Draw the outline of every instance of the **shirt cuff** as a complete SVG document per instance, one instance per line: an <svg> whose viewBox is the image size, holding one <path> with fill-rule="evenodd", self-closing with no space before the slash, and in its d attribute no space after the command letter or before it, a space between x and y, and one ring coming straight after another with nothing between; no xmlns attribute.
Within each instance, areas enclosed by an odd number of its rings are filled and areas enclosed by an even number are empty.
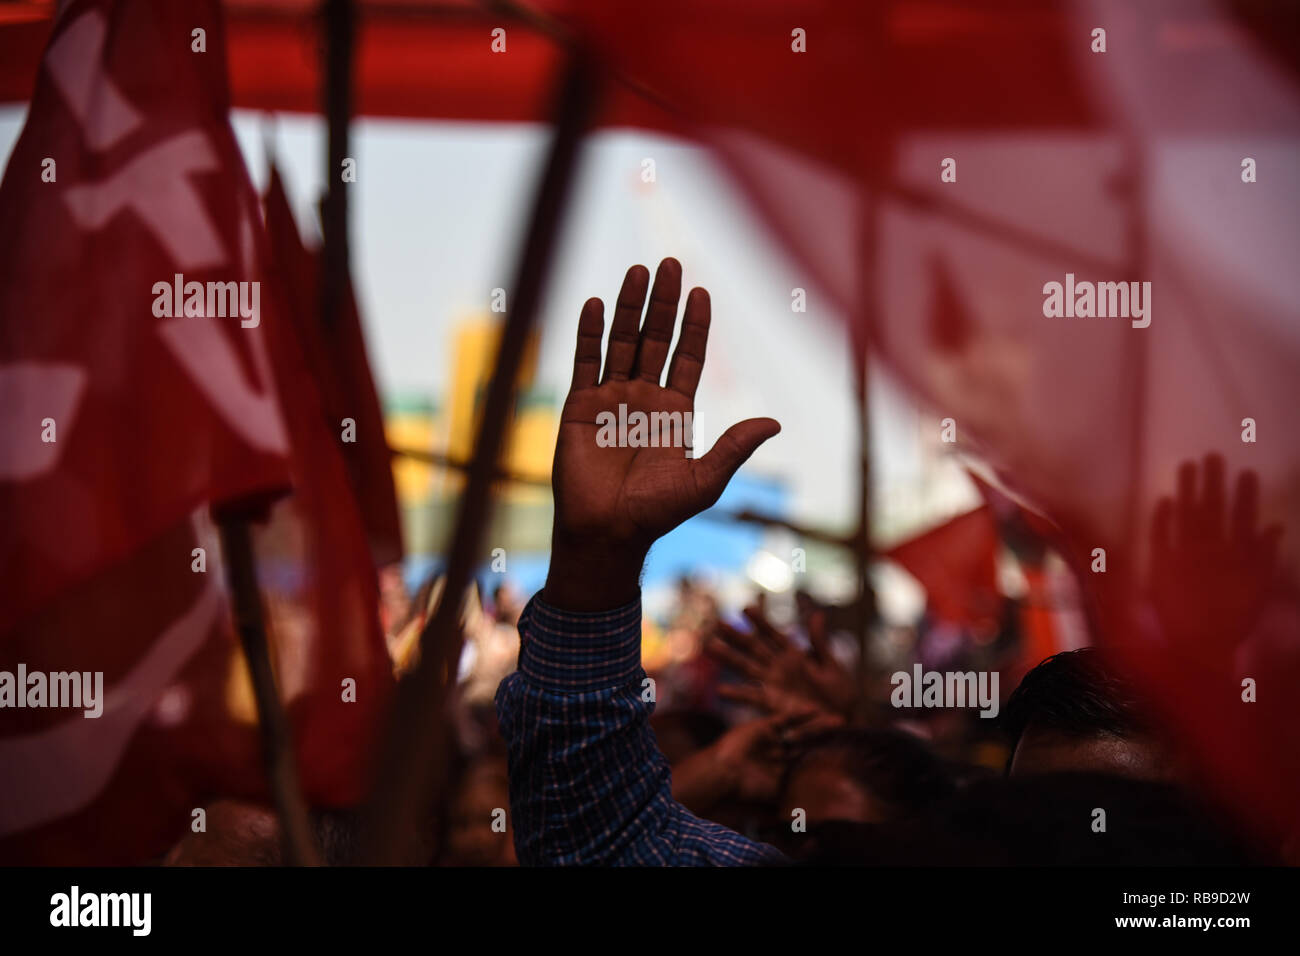
<svg viewBox="0 0 1300 956"><path fill-rule="evenodd" d="M627 684L641 675L641 599L612 610L588 613L557 609L541 601L540 594L533 597L520 617L519 630L521 641L518 670L533 683L547 690L574 693L613 688Z"/></svg>

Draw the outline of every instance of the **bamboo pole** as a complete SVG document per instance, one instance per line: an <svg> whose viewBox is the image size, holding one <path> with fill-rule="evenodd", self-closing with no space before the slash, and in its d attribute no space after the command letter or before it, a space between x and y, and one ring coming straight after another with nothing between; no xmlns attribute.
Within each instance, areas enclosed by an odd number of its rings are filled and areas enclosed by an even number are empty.
<svg viewBox="0 0 1300 956"><path fill-rule="evenodd" d="M374 865L416 862L402 851L425 829L439 778L447 765L446 706L454 680L461 647L460 619L465 595L480 555L491 508L493 486L517 389L517 381L528 337L536 321L574 175L582 138L594 112L597 82L591 62L580 48L570 51L554 112L556 125L542 178L537 189L508 304L507 315L448 554L444 596L420 636L420 662L399 686L390 733L385 746L367 820L366 860Z"/></svg>
<svg viewBox="0 0 1300 956"><path fill-rule="evenodd" d="M279 818L285 862L293 866L321 865L295 763L289 724L277 692L268 648L256 575L256 565L247 521L241 517L220 520L219 530L228 579L233 598L233 612L243 651L248 665L256 703L262 748L272 794Z"/></svg>
<svg viewBox="0 0 1300 956"><path fill-rule="evenodd" d="M328 128L325 177L326 191L322 207L322 249L319 282L321 322L327 335L335 328L347 286L350 264L348 225L348 184L342 181L343 162L349 157L350 114L355 13L352 0L322 0L321 10L326 38L325 51L323 108Z"/></svg>

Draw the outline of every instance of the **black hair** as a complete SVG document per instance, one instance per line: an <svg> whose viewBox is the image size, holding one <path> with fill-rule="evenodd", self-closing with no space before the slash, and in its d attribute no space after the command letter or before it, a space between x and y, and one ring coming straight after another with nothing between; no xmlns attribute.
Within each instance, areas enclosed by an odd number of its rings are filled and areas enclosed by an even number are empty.
<svg viewBox="0 0 1300 956"><path fill-rule="evenodd" d="M1001 722L1013 752L1030 725L1053 730L1073 738L1083 739L1100 737L1133 738L1150 728L1137 694L1129 682L1105 664L1096 648L1086 647L1049 656L1026 674L1003 708Z"/></svg>
<svg viewBox="0 0 1300 956"><path fill-rule="evenodd" d="M1174 785L1098 774L1058 773L1026 778L997 778L978 782L919 818L886 825L843 823L811 824L803 839L809 845L802 861L818 865L946 866L995 865L1219 866L1277 864L1274 858L1251 847L1223 816ZM1097 808L1105 809L1106 829L1096 830Z"/></svg>
<svg viewBox="0 0 1300 956"><path fill-rule="evenodd" d="M788 766L783 783L783 791L800 767L816 760L833 759L852 780L878 801L884 804L891 817L904 817L920 812L949 797L956 788L955 778L946 765L921 739L900 730L841 728L813 739Z"/></svg>

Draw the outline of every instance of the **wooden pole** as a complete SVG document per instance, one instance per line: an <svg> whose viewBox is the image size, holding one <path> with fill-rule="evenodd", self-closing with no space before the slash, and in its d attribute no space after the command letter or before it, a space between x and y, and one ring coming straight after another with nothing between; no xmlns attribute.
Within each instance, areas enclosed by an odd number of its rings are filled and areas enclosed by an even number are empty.
<svg viewBox="0 0 1300 956"><path fill-rule="evenodd" d="M853 537L853 548L858 589L858 601L856 607L856 626L858 645L858 684L863 700L867 696L870 678L869 663L870 638L875 624L876 608L870 574L873 555L871 532L871 477L869 380L866 355L864 350L862 355L856 357L855 408L857 415L858 461L858 519Z"/></svg>
<svg viewBox="0 0 1300 956"><path fill-rule="evenodd" d="M348 225L348 185L342 178L344 161L350 157L349 134L355 14L352 0L322 0L321 13L326 34L323 108L328 126L328 138L325 177L326 190L322 211L322 249L319 285L321 321L327 335L335 328L347 286L350 264Z"/></svg>
<svg viewBox="0 0 1300 956"><path fill-rule="evenodd" d="M585 51L571 49L555 109L556 126L542 178L536 193L508 305L506 319L447 558L444 596L420 636L420 662L399 686L391 731L383 754L367 823L367 863L386 865L414 861L402 852L426 827L439 777L447 765L446 705L454 681L461 648L460 619L465 596L481 552L491 507L493 486L517 389L517 380L529 334L534 327L576 167L581 141L595 109L597 78Z"/></svg>
<svg viewBox="0 0 1300 956"><path fill-rule="evenodd" d="M853 536L853 548L858 589L856 622L859 654L857 675L862 699L867 699L870 677L868 662L871 635L876 623L877 612L870 574L874 553L871 526L872 492L869 350L869 331L877 324L880 297L878 261L878 239L880 195L870 181L863 184L858 241L860 287L857 299L858 314L850 317L850 346L852 350L858 460L858 518Z"/></svg>
<svg viewBox="0 0 1300 956"><path fill-rule="evenodd" d="M468 472L471 463L439 452L399 447L390 449L390 454L423 464L458 472ZM528 475L499 467L494 476L495 480L550 489L551 485L550 476Z"/></svg>
<svg viewBox="0 0 1300 956"><path fill-rule="evenodd" d="M313 837L306 804L297 773L288 721L276 690L264 625L254 557L248 524L243 518L228 518L219 522L220 537L233 601L234 617L249 671L256 702L262 746L272 794L280 821L284 858L290 866L321 865Z"/></svg>
<svg viewBox="0 0 1300 956"><path fill-rule="evenodd" d="M854 376L857 449L858 519L852 536L858 592L855 618L858 642L858 679L860 707L869 699L870 684L869 655L871 636L877 620L877 609L870 577L874 554L871 520L872 490L869 352L871 331L879 328L881 298L879 259L879 236L882 195L878 185L885 180L893 158L895 131L883 129L856 157L860 171L856 256L858 283L854 314L849 314L849 339ZM888 63L886 10L882 7L873 12L873 26L866 36L865 61L876 65L874 82L867 82L868 102L863 105L868 115L885 116L886 82L879 65Z"/></svg>

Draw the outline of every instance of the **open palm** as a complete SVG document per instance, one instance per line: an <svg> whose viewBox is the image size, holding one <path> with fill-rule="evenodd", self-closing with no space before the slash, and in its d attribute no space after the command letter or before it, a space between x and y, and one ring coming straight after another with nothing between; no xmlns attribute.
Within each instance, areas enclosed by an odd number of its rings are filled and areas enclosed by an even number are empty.
<svg viewBox="0 0 1300 956"><path fill-rule="evenodd" d="M626 273L612 322L603 376L600 375L604 306L598 298L587 300L581 312L572 386L563 410L553 471L556 545L634 548L643 555L655 539L716 502L730 477L763 441L781 430L773 419L750 419L732 426L703 458L691 458L690 433L685 424L694 411L694 398L703 366L710 319L710 299L705 289L693 288L686 302L682 331L663 387L659 383L673 336L681 287L681 265L671 257L660 264L641 326L650 274L643 266L634 266ZM634 442L601 440L605 412L618 420L621 406L627 420L637 412L682 423L682 429L650 429L660 440L657 448Z"/></svg>
<svg viewBox="0 0 1300 956"><path fill-rule="evenodd" d="M1151 531L1152 548L1148 584L1152 605L1169 640L1179 643L1179 654L1218 668L1251 633L1276 584L1281 524L1260 528L1258 475L1249 470L1241 472L1230 500L1226 493L1226 464L1221 455L1207 455L1199 474L1194 462L1186 462L1179 468L1177 498L1164 498L1158 503Z"/></svg>

